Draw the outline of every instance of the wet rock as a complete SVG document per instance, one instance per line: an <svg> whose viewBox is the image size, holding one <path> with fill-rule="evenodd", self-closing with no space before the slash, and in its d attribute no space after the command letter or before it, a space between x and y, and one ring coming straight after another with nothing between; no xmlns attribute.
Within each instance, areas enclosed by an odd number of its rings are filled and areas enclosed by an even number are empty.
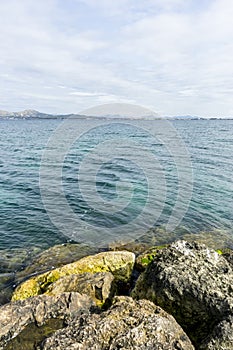
<svg viewBox="0 0 233 350"><path fill-rule="evenodd" d="M202 344L200 348L200 350L232 350L233 348L233 316L229 315L228 317L223 320L215 327L213 331Z"/></svg>
<svg viewBox="0 0 233 350"><path fill-rule="evenodd" d="M39 252L39 248L35 247L31 247L30 249L10 249L0 250L0 273L11 273L21 269L21 268L26 266L31 260L34 255L35 255Z"/></svg>
<svg viewBox="0 0 233 350"><path fill-rule="evenodd" d="M133 252L136 256L143 253L145 251L151 247L147 244L135 241L130 241L128 242L114 242L110 244L109 243L108 249L114 251L126 251Z"/></svg>
<svg viewBox="0 0 233 350"><path fill-rule="evenodd" d="M5 305L0 308L0 349L5 349L5 346L9 346L11 340L16 337L28 327L29 336L33 343L33 334L29 325L40 327L44 325L49 319L57 319L64 320L72 315L80 313L87 312L93 304L93 302L88 296L77 293L65 293L55 296L51 296L43 295L26 300L13 302Z"/></svg>
<svg viewBox="0 0 233 350"><path fill-rule="evenodd" d="M156 350L174 350L176 349L195 350L189 339L182 329L177 323L174 318L159 307L150 302L145 300L135 301L129 297L117 297L109 310L101 313L78 317L72 320L66 329L63 329L56 332L41 345L42 350L64 349L69 350L74 349L85 350L89 349L96 350L115 350L119 349L132 350L147 350L151 349Z"/></svg>
<svg viewBox="0 0 233 350"><path fill-rule="evenodd" d="M85 257L75 262L68 264L56 269L52 270L40 275L34 277L24 282L16 288L13 295L12 300L21 300L37 295L42 294L46 292L50 284L55 282L62 277L76 274L80 274L88 272L90 273L105 272L111 272L114 276L116 282L122 282L126 283L130 281L132 272L134 266L135 258L135 254L125 251L118 251L114 252L105 252L101 253L91 256Z"/></svg>
<svg viewBox="0 0 233 350"><path fill-rule="evenodd" d="M47 295L57 295L63 292L78 292L82 294L87 294L98 306L102 306L106 303L108 304L112 299L116 290L116 286L114 280L114 276L109 272L104 273L95 273L97 274L86 273L78 275L72 275L63 277L59 279L55 282L49 286L46 292Z"/></svg>
<svg viewBox="0 0 233 350"><path fill-rule="evenodd" d="M12 295L14 278L15 278L15 274L13 273L0 273L0 306L10 301L11 295Z"/></svg>
<svg viewBox="0 0 233 350"><path fill-rule="evenodd" d="M61 266L78 260L86 256L91 255L97 253L97 249L88 246L83 244L76 244L66 243L64 244L56 245L46 250L35 256L27 267L23 270L17 273L16 279L19 281L26 277L28 278L31 275L36 275Z"/></svg>
<svg viewBox="0 0 233 350"><path fill-rule="evenodd" d="M221 230L216 229L208 232L204 231L199 232L195 234L184 234L182 238L184 240L189 242L193 242L194 241L199 243L204 244L210 248L211 248L215 250L224 250L227 248L233 248L233 242L232 235L228 232Z"/></svg>
<svg viewBox="0 0 233 350"><path fill-rule="evenodd" d="M197 346L203 338L209 334L217 323L232 310L233 304L233 288L232 284L233 276L233 272L230 264L225 260L223 256L201 244L195 242L191 243L184 241L177 241L167 248L160 251L156 254L153 261L140 276L132 293L132 296L137 299L147 299L152 301L174 316Z"/></svg>

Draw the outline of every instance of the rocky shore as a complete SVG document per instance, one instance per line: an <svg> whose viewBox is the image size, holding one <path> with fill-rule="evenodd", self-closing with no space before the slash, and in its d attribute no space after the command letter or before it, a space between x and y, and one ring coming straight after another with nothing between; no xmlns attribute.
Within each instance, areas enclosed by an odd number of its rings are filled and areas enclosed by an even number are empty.
<svg viewBox="0 0 233 350"><path fill-rule="evenodd" d="M184 349L211 350L233 350L233 254L231 250L216 250L196 241L179 240L168 245L149 247L127 245L117 250L100 252L86 249L77 244L52 248L36 257L31 265L16 275L17 282L10 301L0 307L0 349L13 350L54 350L70 349L115 350L119 349L138 350L154 349L159 350L180 350ZM60 264L58 251L64 251L65 259ZM48 261L55 253L57 257L49 267Z"/></svg>

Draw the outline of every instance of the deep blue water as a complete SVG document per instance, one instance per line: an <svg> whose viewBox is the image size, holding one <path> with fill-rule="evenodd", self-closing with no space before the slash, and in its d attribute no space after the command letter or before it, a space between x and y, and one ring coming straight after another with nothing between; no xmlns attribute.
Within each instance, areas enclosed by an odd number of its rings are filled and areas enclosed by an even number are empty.
<svg viewBox="0 0 233 350"><path fill-rule="evenodd" d="M74 120L62 127L61 134L53 134L62 122L54 120L0 120L1 131L0 142L1 155L0 160L0 250L6 249L38 247L44 249L55 244L72 240L97 244L140 236L152 227L166 227L172 231L182 229L192 233L211 230L221 231L233 236L233 186L232 182L233 164L233 120L179 120L171 122L175 130L171 131L160 121L127 122L117 121L100 126L100 121L86 120ZM41 160L48 141L51 136L53 137L43 157L42 166ZM61 184L62 196L59 191L58 184ZM67 146L68 152L63 151Z"/></svg>

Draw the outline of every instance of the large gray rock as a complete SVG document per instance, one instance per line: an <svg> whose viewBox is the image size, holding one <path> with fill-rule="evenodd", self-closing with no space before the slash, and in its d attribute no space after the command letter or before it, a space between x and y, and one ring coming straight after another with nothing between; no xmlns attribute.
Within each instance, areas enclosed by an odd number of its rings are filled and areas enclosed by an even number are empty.
<svg viewBox="0 0 233 350"><path fill-rule="evenodd" d="M64 349L69 350L73 349L86 350L115 350L119 349L130 350L179 350L195 350L189 339L182 329L177 323L174 318L159 307L146 300L135 301L129 297L117 297L114 302L113 306L107 311L100 314L94 314L75 318L66 329L59 330L53 334L50 338L46 339L41 347L44 350L60 350Z"/></svg>
<svg viewBox="0 0 233 350"><path fill-rule="evenodd" d="M213 331L202 344L200 348L202 350L232 350L233 348L233 316L231 315L225 319L220 322L214 329Z"/></svg>
<svg viewBox="0 0 233 350"><path fill-rule="evenodd" d="M47 295L56 295L60 294L64 292L77 292L89 295L92 299L98 306L102 306L106 303L108 304L112 299L116 290L116 285L114 281L114 277L109 271L104 273L95 273L97 274L86 273L78 275L72 275L63 277L59 279L55 282L51 284L48 288L46 292Z"/></svg>
<svg viewBox="0 0 233 350"><path fill-rule="evenodd" d="M204 337L212 331L213 327L225 317L233 309L233 273L231 265L220 255L216 252L199 243L189 243L185 241L177 241L165 249L158 252L155 256L152 262L140 276L132 293L132 296L137 299L147 299L152 301L163 308L174 316L197 346Z"/></svg>
<svg viewBox="0 0 233 350"><path fill-rule="evenodd" d="M30 325L43 326L49 319L58 319L65 320L75 313L86 312L90 309L93 304L93 302L88 296L77 293L64 293L56 296L49 296L43 295L26 300L13 302L5 305L0 308L0 349L5 349L6 345L10 350L10 346L8 343L14 338L18 336ZM33 343L33 334L29 327L28 331ZM20 348L14 347L18 350Z"/></svg>

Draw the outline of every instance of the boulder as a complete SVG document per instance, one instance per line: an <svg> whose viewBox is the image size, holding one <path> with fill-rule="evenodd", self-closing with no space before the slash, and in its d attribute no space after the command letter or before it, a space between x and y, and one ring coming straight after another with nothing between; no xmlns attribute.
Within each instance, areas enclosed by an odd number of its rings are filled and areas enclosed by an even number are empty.
<svg viewBox="0 0 233 350"><path fill-rule="evenodd" d="M205 340L200 347L200 350L232 350L233 348L233 315L229 315L216 326L213 331Z"/></svg>
<svg viewBox="0 0 233 350"><path fill-rule="evenodd" d="M94 303L88 296L77 293L64 293L56 296L51 296L43 295L31 298L27 300L12 302L1 307L0 310L0 349L10 349L12 341L15 349L19 350L21 348L16 344L20 342L20 335L23 331L25 337L25 330L27 333L27 338L31 340L32 345L34 341L34 335L32 331L33 325L40 328L52 319L56 322L57 320L55 329L63 326L63 320L70 317L75 314L86 312L92 307ZM30 347L23 348L29 350ZM43 337L43 331L42 334L42 341ZM31 349L35 349L32 346Z"/></svg>
<svg viewBox="0 0 233 350"><path fill-rule="evenodd" d="M201 340L211 332L216 324L222 320L232 310L233 304L233 288L232 284L233 276L232 266L227 262L223 256L201 244L195 242L177 241L169 246L169 247L159 251L147 268L140 276L131 295L137 299L147 299L152 301L163 308L175 317L178 322L185 330L197 347Z"/></svg>
<svg viewBox="0 0 233 350"><path fill-rule="evenodd" d="M126 283L130 281L135 260L135 256L133 253L125 251L118 251L114 252L105 252L90 256L85 257L77 261L47 272L43 274L38 275L27 280L18 286L13 293L12 300L22 300L37 295L45 293L50 285L55 282L60 278L66 276L85 273L110 272L113 274L116 282L121 282Z"/></svg>
<svg viewBox="0 0 233 350"><path fill-rule="evenodd" d="M115 350L119 349L130 350L162 350L160 349L169 350L195 350L189 339L182 329L177 323L174 318L159 307L146 300L135 301L129 297L116 297L112 306L109 310L101 313L75 317L66 328L55 332L52 336L46 339L41 346L42 350L64 349L69 350L74 349L85 350L89 349L96 350Z"/></svg>
<svg viewBox="0 0 233 350"><path fill-rule="evenodd" d="M104 304L108 304L112 299L114 295L116 288L114 281L114 277L109 271L104 273L95 273L97 274L86 273L78 275L73 275L65 276L59 279L55 282L50 285L49 286L46 292L47 295L56 295L60 294L64 292L78 292L82 294L86 294L90 296L93 301L99 306L103 306Z"/></svg>

